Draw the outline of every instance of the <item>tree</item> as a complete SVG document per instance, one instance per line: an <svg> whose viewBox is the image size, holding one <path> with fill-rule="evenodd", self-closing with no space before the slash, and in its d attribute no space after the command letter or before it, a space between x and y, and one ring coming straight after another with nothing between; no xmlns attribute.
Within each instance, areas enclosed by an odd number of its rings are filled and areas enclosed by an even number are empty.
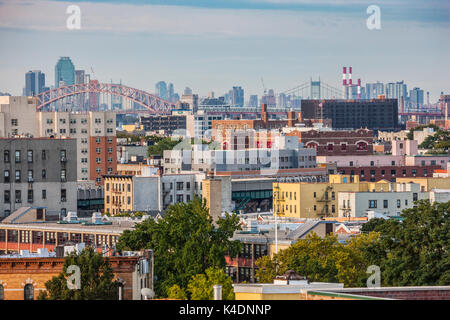
<svg viewBox="0 0 450 320"><path fill-rule="evenodd" d="M283 250L276 254L271 258L267 257L263 257L257 260L256 264L259 268L256 274L259 282L272 282L275 276L284 274L288 270L293 270L300 275L306 276L310 281L331 282L340 282L345 284L345 286L361 286L367 278L366 270L369 265L369 259L364 250L369 249L378 238L377 233L371 233L367 235L362 235L356 239L352 239L346 246L338 241L336 236L328 235L323 239L314 233L303 239L299 240L287 249Z"/></svg>
<svg viewBox="0 0 450 320"><path fill-rule="evenodd" d="M440 149L444 151L448 151L450 146L450 132L445 130L439 129L434 135L430 135L420 144L419 148L425 149L429 149L438 150Z"/></svg>
<svg viewBox="0 0 450 320"><path fill-rule="evenodd" d="M155 291L158 296L167 296L169 288L175 284L179 285L181 289L186 289L189 281L194 276L204 272L208 267L225 268L225 254L236 255L240 248L240 242L230 240L236 230L240 228L239 219L235 214L219 218L214 225L205 202L197 197L192 201L185 203L177 203L169 206L165 216L157 221L150 219L136 225L134 230L125 230L119 240L117 246L118 250L130 250L153 249L155 254L155 274L158 278L155 282Z"/></svg>
<svg viewBox="0 0 450 320"><path fill-rule="evenodd" d="M181 142L183 141L180 139L173 139L169 137L165 138L158 138L155 143L154 145L148 146L148 156L156 155L160 155L163 156L164 149L165 150L171 150ZM190 150L190 146L188 143L189 147L189 151Z"/></svg>
<svg viewBox="0 0 450 320"><path fill-rule="evenodd" d="M436 132L440 128L433 124L429 124L427 125L423 125L412 128L410 130L407 135L407 139L409 140L413 140L414 138L414 131L424 130L422 129L427 128L433 128Z"/></svg>
<svg viewBox="0 0 450 320"><path fill-rule="evenodd" d="M187 296L185 290L181 288L176 284L175 284L169 288L168 291L168 298L172 299L181 300L187 300Z"/></svg>
<svg viewBox="0 0 450 320"><path fill-rule="evenodd" d="M378 263L382 271L382 285L387 286L417 286L450 285L450 258L449 254L450 242L450 223L449 219L450 203L431 203L427 200L422 200L415 203L413 208L403 210L401 216L404 220L388 220L378 227L381 235L376 250L382 253Z"/></svg>
<svg viewBox="0 0 450 320"><path fill-rule="evenodd" d="M205 270L205 274L198 274L192 277L188 284L188 289L187 289L190 294L192 300L213 300L214 293L213 288L214 285L222 285L222 300L234 300L235 296L233 290L233 282L231 278L227 276L223 269L211 267Z"/></svg>
<svg viewBox="0 0 450 320"><path fill-rule="evenodd" d="M114 276L109 260L100 254L95 252L93 248L89 247L83 250L79 255L75 252L73 252L65 258L63 269L61 273L45 283L46 291L40 291L38 299L43 300L118 300L118 282L113 280ZM72 265L79 266L81 273L81 289L69 289L67 285L67 280L71 274L67 274L67 268Z"/></svg>

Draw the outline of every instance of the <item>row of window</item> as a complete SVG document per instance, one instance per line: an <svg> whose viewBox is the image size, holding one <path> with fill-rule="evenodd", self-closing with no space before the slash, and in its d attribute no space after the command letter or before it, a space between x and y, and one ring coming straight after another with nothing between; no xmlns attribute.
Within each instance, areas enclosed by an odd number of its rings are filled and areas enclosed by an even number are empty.
<svg viewBox="0 0 450 320"><path fill-rule="evenodd" d="M61 169L60 172L60 176L61 182L66 182L67 180L67 170L65 169ZM4 170L4 183L8 183L12 182L10 178L10 171L8 170ZM27 175L27 182L33 182L34 180L34 171L32 170L28 170ZM15 170L15 175L14 182L19 183L21 182L21 170ZM47 171L46 169L42 169L41 175L42 179L46 179L47 177L46 175Z"/></svg>
<svg viewBox="0 0 450 320"><path fill-rule="evenodd" d="M368 203L368 207L371 208L378 208L378 201L376 200L369 200ZM383 200L383 208L387 209L388 207L389 209L389 201L387 200ZM398 199L396 201L396 206L397 208L401 208L401 201L402 200ZM418 195L417 193L413 193L413 201L417 201L418 199ZM408 206L408 199L405 199L404 201L404 205L407 206ZM344 202L344 209L345 207L345 200ZM349 207L349 203L348 201L348 205Z"/></svg>
<svg viewBox="0 0 450 320"><path fill-rule="evenodd" d="M15 163L21 163L22 159L22 151L20 150L15 150L14 155L14 159ZM33 163L34 161L34 151L32 150L27 150L27 162L29 163ZM10 150L4 150L4 162L6 163L10 163L11 159L10 158ZM49 152L46 151L48 150L42 150L41 153L41 159L43 160L47 160L49 156ZM60 150L60 156L61 160L66 158L67 152L66 154L66 150Z"/></svg>
<svg viewBox="0 0 450 320"><path fill-rule="evenodd" d="M20 190L15 190L14 195L14 203L22 203L22 191ZM4 190L4 203L11 203L12 199L11 198L11 190ZM27 202L30 203L34 202L34 191L34 189L27 190ZM67 194L66 189L61 189L61 194L60 201L62 202L66 202L67 200ZM41 195L42 200L46 200L47 198L47 194L46 189L43 189Z"/></svg>

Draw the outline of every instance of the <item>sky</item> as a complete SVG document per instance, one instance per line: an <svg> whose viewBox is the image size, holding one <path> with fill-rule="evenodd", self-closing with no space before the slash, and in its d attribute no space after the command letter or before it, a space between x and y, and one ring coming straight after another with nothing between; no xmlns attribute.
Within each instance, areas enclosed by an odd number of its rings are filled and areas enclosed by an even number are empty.
<svg viewBox="0 0 450 320"><path fill-rule="evenodd" d="M450 1L446 0L197 0L102 0L94 1L0 0L0 92L21 95L27 70L42 70L46 75L46 85L54 85L54 67L60 56L69 56L77 69L84 69L94 78L104 82L117 82L153 93L156 82L163 80L174 84L176 92L181 93L187 85L202 97L213 91L218 97L234 86L243 86L246 100L250 94L263 94L262 77L266 86L280 93L307 81L320 79L331 86L339 87L342 81L342 66L353 66L353 79L361 78L362 83L406 81L409 89L419 87L430 93L432 103L442 91L448 94L450 90ZM65 24L70 15L66 11L70 5L79 6L81 14L81 29L69 30ZM370 30L365 23L370 16L366 10L371 4L380 7L381 29Z"/></svg>

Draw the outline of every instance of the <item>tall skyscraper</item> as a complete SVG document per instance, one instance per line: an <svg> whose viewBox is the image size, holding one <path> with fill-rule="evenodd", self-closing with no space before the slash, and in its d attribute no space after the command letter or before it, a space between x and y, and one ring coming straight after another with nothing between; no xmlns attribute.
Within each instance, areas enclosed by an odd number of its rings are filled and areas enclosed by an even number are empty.
<svg viewBox="0 0 450 320"><path fill-rule="evenodd" d="M384 84L380 82L377 81L376 83L367 83L366 86L366 99L375 99L380 95L384 95Z"/></svg>
<svg viewBox="0 0 450 320"><path fill-rule="evenodd" d="M168 92L167 85L165 81L159 81L155 86L155 94L161 98L167 100L168 98Z"/></svg>
<svg viewBox="0 0 450 320"><path fill-rule="evenodd" d="M411 90L410 91L410 104L411 108L416 109L420 109L423 107L424 101L424 91L417 87L416 87Z"/></svg>
<svg viewBox="0 0 450 320"><path fill-rule="evenodd" d="M36 70L32 71L28 71L25 75L25 88L24 92L25 96L34 96L44 91L45 85L45 74L43 73L39 70Z"/></svg>
<svg viewBox="0 0 450 320"><path fill-rule="evenodd" d="M249 106L252 107L258 107L258 96L256 95L250 95L249 100Z"/></svg>
<svg viewBox="0 0 450 320"><path fill-rule="evenodd" d="M278 103L277 107L282 108L288 107L287 106L287 98L285 94L284 93L280 93L278 97Z"/></svg>
<svg viewBox="0 0 450 320"><path fill-rule="evenodd" d="M231 91L231 104L232 106L243 107L244 103L244 89L241 87L234 86Z"/></svg>
<svg viewBox="0 0 450 320"><path fill-rule="evenodd" d="M168 88L168 99L171 101L173 101L174 93L174 87L173 83L169 83Z"/></svg>
<svg viewBox="0 0 450 320"><path fill-rule="evenodd" d="M71 85L75 84L75 69L74 65L69 57L60 57L55 67L55 87L59 87L61 82L62 82L66 85Z"/></svg>
<svg viewBox="0 0 450 320"><path fill-rule="evenodd" d="M75 70L75 84L84 84L85 82L85 71L83 70Z"/></svg>

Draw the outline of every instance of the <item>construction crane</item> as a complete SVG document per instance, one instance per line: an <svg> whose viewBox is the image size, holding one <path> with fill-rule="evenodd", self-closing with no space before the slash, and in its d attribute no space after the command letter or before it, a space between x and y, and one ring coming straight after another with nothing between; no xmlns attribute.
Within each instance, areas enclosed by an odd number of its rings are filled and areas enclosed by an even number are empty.
<svg viewBox="0 0 450 320"><path fill-rule="evenodd" d="M268 94L267 93L267 90L264 83L263 77L261 77L261 80L264 91L264 95Z"/></svg>

